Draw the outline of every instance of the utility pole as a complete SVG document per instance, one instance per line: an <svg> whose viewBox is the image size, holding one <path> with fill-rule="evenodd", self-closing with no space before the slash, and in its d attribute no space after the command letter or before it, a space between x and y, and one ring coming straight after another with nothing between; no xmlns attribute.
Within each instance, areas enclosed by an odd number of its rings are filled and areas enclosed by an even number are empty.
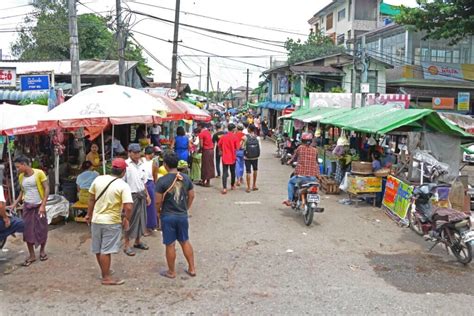
<svg viewBox="0 0 474 316"><path fill-rule="evenodd" d="M351 86L352 97L351 108L355 108L356 106L356 89L357 73L356 68L357 48L357 37L354 31L354 41L353 60L352 80L352 88Z"/></svg>
<svg viewBox="0 0 474 316"><path fill-rule="evenodd" d="M177 72L177 84L176 89L178 92L178 96L179 94L179 93L182 81L182 74L181 72Z"/></svg>
<svg viewBox="0 0 474 316"><path fill-rule="evenodd" d="M208 108L209 100L209 95L210 77L210 57L208 57L207 70L207 80L206 97L206 105L207 103L206 109Z"/></svg>
<svg viewBox="0 0 474 316"><path fill-rule="evenodd" d="M217 85L217 98L216 96L217 103L220 102L220 83L218 80Z"/></svg>
<svg viewBox="0 0 474 316"><path fill-rule="evenodd" d="M363 83L365 85L368 81L368 66L366 58L367 58L366 49L366 39L365 35L363 35L361 41L361 62L363 66L363 69L361 75L361 87ZM362 87L361 90L361 107L367 106L366 105L366 98L367 94L366 92L362 93Z"/></svg>
<svg viewBox="0 0 474 316"><path fill-rule="evenodd" d="M174 29L173 45L172 60L172 66L171 83L171 87L172 89L176 89L176 79L177 71L178 49L179 27L180 5L180 0L176 0L175 14Z"/></svg>
<svg viewBox="0 0 474 316"><path fill-rule="evenodd" d="M125 39L123 27L122 17L121 0L116 0L116 13L117 35L118 48L119 66L119 84L125 86L126 84L125 58Z"/></svg>
<svg viewBox="0 0 474 316"><path fill-rule="evenodd" d="M201 72L202 68L200 66L199 71L199 80L198 87L199 91L203 91L201 89L201 80L202 76Z"/></svg>
<svg viewBox="0 0 474 316"><path fill-rule="evenodd" d="M248 68L246 72L247 77L246 84L246 105L249 101L249 77L250 73Z"/></svg>
<svg viewBox="0 0 474 316"><path fill-rule="evenodd" d="M79 54L79 49L78 28L77 21L76 0L68 0L68 11L69 23L70 45L71 73L72 91L73 96L81 91L80 65L79 64L80 57Z"/></svg>

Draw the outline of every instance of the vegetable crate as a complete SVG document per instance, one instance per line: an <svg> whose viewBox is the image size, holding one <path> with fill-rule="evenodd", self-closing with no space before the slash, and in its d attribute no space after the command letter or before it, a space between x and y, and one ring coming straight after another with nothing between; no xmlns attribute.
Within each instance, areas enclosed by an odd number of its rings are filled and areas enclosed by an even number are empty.
<svg viewBox="0 0 474 316"><path fill-rule="evenodd" d="M331 194L338 195L340 192L339 186L336 181L328 176L322 175L321 176L321 187L325 194Z"/></svg>

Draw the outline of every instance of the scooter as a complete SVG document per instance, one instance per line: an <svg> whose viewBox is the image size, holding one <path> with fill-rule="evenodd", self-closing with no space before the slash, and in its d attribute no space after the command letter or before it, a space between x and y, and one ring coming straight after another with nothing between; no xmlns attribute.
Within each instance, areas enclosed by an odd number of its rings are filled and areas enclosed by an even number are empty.
<svg viewBox="0 0 474 316"><path fill-rule="evenodd" d="M298 181L295 187L294 199L291 204L292 209L293 209L297 212L302 214L304 218L304 223L308 226L310 226L313 220L314 214L315 212L320 213L324 212L324 208L319 207L320 201L319 189L320 185L318 182L312 182Z"/></svg>
<svg viewBox="0 0 474 316"><path fill-rule="evenodd" d="M474 245L474 233L471 229L470 219L468 215L449 208L434 208L431 203L432 198L437 198L436 189L446 186L428 183L415 188L411 197L408 216L410 227L415 233L435 243L429 250L430 251L438 244L444 244L447 250L450 249L453 254L460 263L467 264L471 262L472 258L472 248Z"/></svg>

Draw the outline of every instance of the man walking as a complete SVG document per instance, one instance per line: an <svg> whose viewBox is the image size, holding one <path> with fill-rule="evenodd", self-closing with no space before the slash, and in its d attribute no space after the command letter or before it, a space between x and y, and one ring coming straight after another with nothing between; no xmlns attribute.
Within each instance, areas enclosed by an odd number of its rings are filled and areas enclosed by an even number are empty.
<svg viewBox="0 0 474 316"><path fill-rule="evenodd" d="M227 179L229 175L229 168L231 175L231 189L234 190L235 188L235 183L236 173L235 175L236 154L237 150L240 146L240 142L234 132L236 127L234 124L230 123L228 126L228 132L226 135L222 136L218 143L218 147L222 154L223 172L222 182L223 186L222 194L227 194Z"/></svg>
<svg viewBox="0 0 474 316"><path fill-rule="evenodd" d="M134 256L135 254L134 250L130 247L130 240L133 239L135 240L133 247L144 250L148 250L150 248L144 243L140 241L141 237L145 235L147 218L147 205L149 205L151 201L146 188L147 177L146 174L145 165L141 157L141 148L139 144L135 143L131 143L128 148L129 154L129 158L126 162L127 164L127 168L124 180L130 187L133 200L133 211L130 223L130 229L125 233L124 246L124 252L129 256Z"/></svg>
<svg viewBox="0 0 474 316"><path fill-rule="evenodd" d="M184 255L188 263L188 267L185 271L188 275L192 277L196 276L193 249L189 239L188 228L189 230L188 212L193 202L195 194L193 188L193 183L187 175L179 173L177 169L178 163L178 158L175 152L167 152L164 157L164 165L168 172L168 174L160 178L156 185L156 207L160 213L163 241L166 247L166 257L168 270L160 273L162 276L173 279L176 277L175 263L176 257L176 251L175 244L177 240L180 244Z"/></svg>
<svg viewBox="0 0 474 316"><path fill-rule="evenodd" d="M221 167L220 169L221 163L221 156L218 147L218 142L220 138L224 135L225 135L225 131L223 131L223 126L219 123L215 124L216 131L213 135L213 141L215 148L215 166L218 179L221 175Z"/></svg>
<svg viewBox="0 0 474 316"><path fill-rule="evenodd" d="M246 173L246 181L247 187L246 192L250 194L251 190L250 183L252 170L253 168L253 183L252 190L257 192L258 188L256 184L258 169L258 161L260 154L260 138L256 134L256 129L254 125L250 125L248 128L249 134L243 137L241 144L241 148L243 148L244 152L244 158Z"/></svg>
<svg viewBox="0 0 474 316"><path fill-rule="evenodd" d="M97 261L101 270L103 285L120 285L125 282L122 280L115 280L111 278L110 268L111 264L111 254L119 252L121 244L122 226L127 232L132 215L132 205L133 201L129 186L122 180L126 171L127 165L124 159L120 158L115 158L112 163L112 168L111 175L98 176L93 182L89 190L90 195L88 205L88 211L85 218L89 226L92 222L91 230L92 238L92 251L96 256ZM125 215L122 220L122 208Z"/></svg>

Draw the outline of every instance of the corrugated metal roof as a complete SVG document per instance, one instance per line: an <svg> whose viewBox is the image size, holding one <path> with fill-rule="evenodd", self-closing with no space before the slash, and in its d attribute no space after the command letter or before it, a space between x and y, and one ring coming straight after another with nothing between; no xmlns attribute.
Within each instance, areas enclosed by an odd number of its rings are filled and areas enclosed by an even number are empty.
<svg viewBox="0 0 474 316"><path fill-rule="evenodd" d="M37 73L54 71L55 75L70 75L71 71L71 62L67 60L65 61L41 61L33 62L11 61L0 61L0 67L16 67L18 75ZM111 75L118 76L118 61L114 60L82 60L80 63L80 69L81 75L97 76L102 75ZM136 66L137 62L135 61L126 61L125 64L127 71Z"/></svg>
<svg viewBox="0 0 474 316"><path fill-rule="evenodd" d="M19 101L25 99L36 99L39 97L44 96L48 96L48 91L26 91L10 90L6 90L0 89L0 100L4 100Z"/></svg>
<svg viewBox="0 0 474 316"><path fill-rule="evenodd" d="M341 76L345 73L341 70L333 67L327 66L291 66L290 69L292 72L297 73L318 74L339 75Z"/></svg>

